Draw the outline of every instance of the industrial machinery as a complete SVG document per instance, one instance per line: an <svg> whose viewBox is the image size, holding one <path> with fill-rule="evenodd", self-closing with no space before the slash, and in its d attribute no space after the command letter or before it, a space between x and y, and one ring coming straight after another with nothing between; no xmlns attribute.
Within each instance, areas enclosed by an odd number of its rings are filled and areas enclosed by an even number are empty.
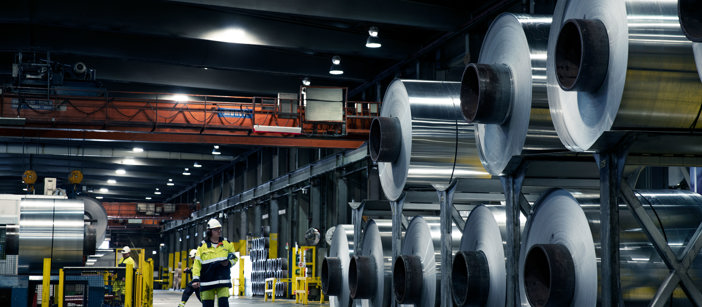
<svg viewBox="0 0 702 307"><path fill-rule="evenodd" d="M95 253L98 242L104 239L106 228L106 214L103 207L98 202L88 198L68 199L64 196L28 195L0 195L0 272L3 282L0 286L0 292L11 293L14 307L15 302L21 306L35 290L32 285L43 279L39 275L46 274L57 275L60 268L83 265L88 256ZM50 272L44 272L47 267L51 268Z"/></svg>

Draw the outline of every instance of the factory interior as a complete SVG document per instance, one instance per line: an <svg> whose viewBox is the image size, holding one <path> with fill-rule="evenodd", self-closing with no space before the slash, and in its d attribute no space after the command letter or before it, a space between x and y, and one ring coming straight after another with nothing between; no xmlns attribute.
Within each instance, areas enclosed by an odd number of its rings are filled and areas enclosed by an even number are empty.
<svg viewBox="0 0 702 307"><path fill-rule="evenodd" d="M14 307L123 307L329 306L336 307L443 306L702 306L702 112L702 0L327 0L254 0L64 1L32 0L3 3L0 17L0 305Z"/></svg>

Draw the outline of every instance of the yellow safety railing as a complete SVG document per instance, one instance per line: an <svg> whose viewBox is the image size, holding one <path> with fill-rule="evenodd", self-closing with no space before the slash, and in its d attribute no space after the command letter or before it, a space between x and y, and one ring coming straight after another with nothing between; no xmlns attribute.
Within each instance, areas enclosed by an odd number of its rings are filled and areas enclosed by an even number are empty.
<svg viewBox="0 0 702 307"><path fill-rule="evenodd" d="M42 307L50 307L50 288L51 266L51 258L44 258L43 263L43 268L42 291Z"/></svg>
<svg viewBox="0 0 702 307"><path fill-rule="evenodd" d="M265 283L264 288L264 302L269 300L268 299L270 293L271 300L272 302L276 302L275 301L276 292L275 294L276 286L276 278L266 278L264 282ZM271 286L269 287L269 282Z"/></svg>

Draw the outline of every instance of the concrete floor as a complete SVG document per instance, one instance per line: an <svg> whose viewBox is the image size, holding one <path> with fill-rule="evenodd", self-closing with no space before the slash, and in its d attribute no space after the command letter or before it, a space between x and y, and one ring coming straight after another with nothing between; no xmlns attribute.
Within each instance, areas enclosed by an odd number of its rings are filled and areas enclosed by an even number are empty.
<svg viewBox="0 0 702 307"><path fill-rule="evenodd" d="M277 298L275 302L264 302L263 297L230 297L229 302L230 306L246 306L269 307L306 306L301 304L295 304L295 300L281 299ZM155 290L153 299L154 307L175 307L179 304L183 292L175 290ZM186 307L198 307L202 305L194 294L193 294L186 304ZM310 303L308 306L329 306L329 304Z"/></svg>

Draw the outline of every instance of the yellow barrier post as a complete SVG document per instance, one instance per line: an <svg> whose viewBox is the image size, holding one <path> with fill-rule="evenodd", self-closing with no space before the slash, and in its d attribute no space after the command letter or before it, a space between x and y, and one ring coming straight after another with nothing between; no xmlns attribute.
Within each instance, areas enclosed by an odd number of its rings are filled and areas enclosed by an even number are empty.
<svg viewBox="0 0 702 307"><path fill-rule="evenodd" d="M133 265L131 264L127 264L126 266L125 279L125 296L124 307L132 307L132 303L133 283Z"/></svg>
<svg viewBox="0 0 702 307"><path fill-rule="evenodd" d="M245 280L244 269L245 265L243 256L247 255L246 254L246 240L240 240L239 243L239 251L240 255L239 264L239 286L238 293L239 291L239 296L244 296L245 294Z"/></svg>
<svg viewBox="0 0 702 307"><path fill-rule="evenodd" d="M268 258L271 259L278 258L278 234L276 233L270 233L269 240L269 249Z"/></svg>
<svg viewBox="0 0 702 307"><path fill-rule="evenodd" d="M58 307L63 307L64 303L64 270L60 268L59 272L59 276L58 293L56 297L56 299L58 302Z"/></svg>
<svg viewBox="0 0 702 307"><path fill-rule="evenodd" d="M49 301L50 297L50 288L51 266L51 258L44 258L43 265L43 269L42 292L42 307L50 307Z"/></svg>
<svg viewBox="0 0 702 307"><path fill-rule="evenodd" d="M168 289L174 288L173 287L173 273L175 269L174 264L174 257L173 253L169 253L168 258Z"/></svg>
<svg viewBox="0 0 702 307"><path fill-rule="evenodd" d="M148 307L153 307L153 270L154 264L152 258L149 258L147 262L143 271L144 281L143 302L143 306Z"/></svg>

